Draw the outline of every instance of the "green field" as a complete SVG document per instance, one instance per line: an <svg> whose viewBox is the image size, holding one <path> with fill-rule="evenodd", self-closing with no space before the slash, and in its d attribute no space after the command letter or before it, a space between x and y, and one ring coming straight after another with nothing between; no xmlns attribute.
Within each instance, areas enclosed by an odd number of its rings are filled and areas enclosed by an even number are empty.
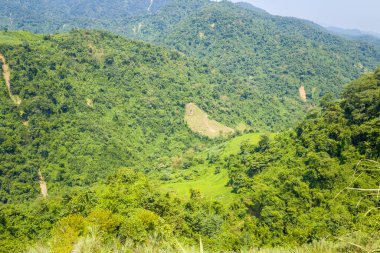
<svg viewBox="0 0 380 253"><path fill-rule="evenodd" d="M29 32L23 31L19 31L15 32L11 31L0 31L0 44L12 44L10 45L20 44L24 41L31 41L41 39L42 36L33 34Z"/></svg>
<svg viewBox="0 0 380 253"><path fill-rule="evenodd" d="M228 174L227 170L223 170L219 173L215 175L215 168L207 165L202 165L202 170L206 172L199 179L173 183L164 184L162 188L166 191L176 193L180 198L185 199L189 199L190 195L190 190L195 189L200 191L203 197L207 199L213 200L217 200L224 203L231 203L236 195L231 192L232 188L226 186L228 182Z"/></svg>
<svg viewBox="0 0 380 253"><path fill-rule="evenodd" d="M251 134L247 134L240 136L236 137L227 142L223 152L222 151L221 157L223 158L227 157L231 155L238 154L240 150L240 147L242 143L247 142L250 144L255 145L259 143L260 137L265 133L249 133ZM275 133L268 133L269 137L273 139L275 135Z"/></svg>
<svg viewBox="0 0 380 253"><path fill-rule="evenodd" d="M215 165L211 165L206 163L189 169L190 171L195 169L200 170L202 175L197 178L197 179L171 183L163 184L162 188L163 190L177 194L181 199L189 199L190 195L190 190L193 189L199 190L204 198L211 200L217 200L224 203L231 203L237 195L231 192L231 188L227 186L229 180L228 175L228 171L223 169L217 174L215 174ZM254 145L258 143L263 133L251 133L236 137L226 142L225 146L220 152L220 157L223 159L231 155L238 154L242 143L247 142ZM276 135L272 133L268 135L272 138Z"/></svg>

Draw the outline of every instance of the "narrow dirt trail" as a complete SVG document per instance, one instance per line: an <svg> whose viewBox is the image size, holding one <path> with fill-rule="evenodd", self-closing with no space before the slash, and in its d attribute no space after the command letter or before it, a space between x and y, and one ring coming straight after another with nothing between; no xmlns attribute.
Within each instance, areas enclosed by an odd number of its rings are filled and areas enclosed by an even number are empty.
<svg viewBox="0 0 380 253"><path fill-rule="evenodd" d="M2 67L3 77L5 81L9 96L16 105L20 105L22 101L21 100L19 97L13 95L12 93L10 79L11 75L10 74L10 70L9 66L6 62L6 60L3 54L0 53L0 60L2 63Z"/></svg>
<svg viewBox="0 0 380 253"><path fill-rule="evenodd" d="M44 177L42 175L41 171L38 172L39 177L39 181L41 193L44 198L46 198L48 195L47 185L45 179L44 181Z"/></svg>

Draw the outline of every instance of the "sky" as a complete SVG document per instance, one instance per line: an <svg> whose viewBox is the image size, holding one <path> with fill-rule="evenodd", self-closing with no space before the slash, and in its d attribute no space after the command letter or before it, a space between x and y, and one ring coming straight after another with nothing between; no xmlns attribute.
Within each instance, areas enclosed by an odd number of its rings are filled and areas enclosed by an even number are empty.
<svg viewBox="0 0 380 253"><path fill-rule="evenodd" d="M284 16L289 16L301 18L313 21L324 26L333 26L348 29L358 29L363 31L379 33L380 35L380 0L234 0L234 2L243 1L251 3L255 6L263 9L272 14Z"/></svg>

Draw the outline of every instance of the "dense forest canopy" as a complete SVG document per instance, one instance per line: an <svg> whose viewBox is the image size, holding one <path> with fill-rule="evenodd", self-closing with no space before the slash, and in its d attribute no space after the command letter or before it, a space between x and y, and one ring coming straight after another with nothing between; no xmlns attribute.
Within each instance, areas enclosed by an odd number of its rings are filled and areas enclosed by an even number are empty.
<svg viewBox="0 0 380 253"><path fill-rule="evenodd" d="M230 116L223 111L226 105L217 98L223 95L222 76L206 65L186 58L178 53L138 42L134 42L103 32L76 31L69 34L50 36L36 36L29 34L5 33L4 37L15 39L16 44L0 44L0 50L7 61L11 75L11 88L13 95L22 99L21 105L15 105L9 97L5 82L1 79L1 111L2 175L2 203L12 202L14 198L21 200L36 194L38 186L33 183L36 179L38 170L42 172L48 182L56 182L50 188L60 189L62 184L71 186L84 185L100 180L109 172L121 166L139 166L140 170L154 170L153 162L164 163L159 166L170 166L170 158L190 148L198 149L207 142L207 138L191 133L184 122L185 104L191 102L197 103L202 108L223 121L240 123L235 116ZM235 110L245 106L237 100L235 105L231 105L229 110ZM160 158L166 158L161 162L156 162Z"/></svg>
<svg viewBox="0 0 380 253"><path fill-rule="evenodd" d="M259 115L252 124L262 120L264 126L277 130L295 125L294 117L287 116L294 114L301 115L306 111L303 103L297 103L299 86L305 85L307 100L313 105L328 92L338 96L341 88L344 84L377 67L380 62L380 48L373 44L349 40L333 35L321 27L308 21L271 15L248 4L236 4L226 1L193 0L115 1L102 0L96 1L62 1L58 0L48 1L38 1L30 0L17 2L4 1L0 12L3 18L0 25L9 29L23 29L40 33L50 33L68 31L74 28L87 28L106 29L128 37L175 49L187 55L202 59L225 76L229 84L227 92L236 93L238 88L241 92L240 97L253 105L253 114ZM241 117L247 118L248 114Z"/></svg>
<svg viewBox="0 0 380 253"><path fill-rule="evenodd" d="M380 247L379 185L380 181L380 51L377 40L338 36L309 21L272 15L249 4L202 0L67 0L24 0L14 1L0 0L0 252L223 252L273 249L277 252L376 252Z"/></svg>
<svg viewBox="0 0 380 253"><path fill-rule="evenodd" d="M285 128L275 124L271 111L282 105L276 98L262 97L268 102L257 109L255 102L242 96L251 92L251 88L232 83L216 69L201 61L189 58L177 52L139 42L131 41L105 32L89 31L78 31L50 36L35 35L25 32L8 32L0 33L4 42L0 47L10 73L11 99L4 79L0 80L2 94L0 107L2 111L1 133L2 147L2 203L9 203L36 196L39 188L35 183L41 172L52 192L66 186L81 186L103 180L106 175L121 166L136 167L141 171L156 172L173 167L175 157L187 152L196 152L216 141L191 131L185 121L185 106L189 103L194 103L205 111L205 116L231 127L228 131L237 134L247 131ZM277 112L282 121L288 125L297 120L294 116L301 116L303 111L296 111L296 105L303 102L294 97L293 113L282 110ZM13 98L19 99L20 104L14 104ZM198 124L210 124L200 120Z"/></svg>
<svg viewBox="0 0 380 253"><path fill-rule="evenodd" d="M190 200L183 200L175 195L158 190L160 182L149 180L142 174L123 168L107 176L105 181L89 187L73 188L54 192L47 198L38 198L29 202L1 205L1 249L5 252L22 249L38 240L48 241L47 248L55 252L71 252L74 246L80 249L123 249L127 252L128 247L145 247L145 249L171 251L179 250L178 242L193 245L201 238L205 248L210 251L247 249L253 247L277 246L284 245L291 246L321 240L328 237L332 240L355 242L362 246L376 249L379 238L379 215L377 194L369 195L354 189L377 189L379 182L378 172L380 143L379 118L380 70L366 75L346 87L340 100L336 101L326 98L319 109L314 110L297 128L278 135L273 141L264 134L258 144L243 143L239 154L226 157L217 156L208 161L229 172L230 184L236 196L231 204L206 200L198 190L191 190ZM349 252L357 252L357 248L349 243L337 244L328 249ZM7 145L2 137L2 156ZM18 185L26 185L30 182L19 182ZM52 185L60 183L49 181Z"/></svg>
<svg viewBox="0 0 380 253"><path fill-rule="evenodd" d="M310 242L325 236L336 236L354 231L366 232L370 235L378 236L380 215L377 210L379 201L375 194L368 194L365 189L377 189L379 185L380 127L380 68L373 74L368 74L344 88L342 99L338 101L325 100L322 104L322 108L314 110L296 129L281 134L271 144L264 140L257 146L243 146L239 155L230 157L227 163L230 175L230 183L236 191L246 196L247 205L256 218L257 234L263 244L273 244L285 242L292 243L301 241Z"/></svg>

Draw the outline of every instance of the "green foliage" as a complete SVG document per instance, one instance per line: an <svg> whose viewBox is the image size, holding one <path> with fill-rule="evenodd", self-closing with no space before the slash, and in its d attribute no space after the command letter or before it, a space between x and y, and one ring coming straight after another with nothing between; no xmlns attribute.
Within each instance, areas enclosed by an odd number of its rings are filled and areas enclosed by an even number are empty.
<svg viewBox="0 0 380 253"><path fill-rule="evenodd" d="M316 25L295 19L276 17L248 5L200 0L156 0L148 11L149 1L34 1L0 1L0 26L8 27L0 33L0 52L5 56L11 72L11 91L23 101L18 106L10 99L3 78L0 85L0 252L20 252L37 242L41 250L56 252L148 251L159 252L179 251L178 245L204 245L205 249L213 252L247 250L258 247L294 247L305 244L315 243L295 250L345 252L378 248L379 212L377 195L363 195L358 189L377 189L379 184L378 168L380 151L380 70L365 76L345 87L341 101L333 100L342 85L379 64L380 50L370 44L350 41L331 35ZM237 135L245 131L281 130L293 126L309 108L313 108L304 121L295 128L277 135L250 134L239 136L223 144L221 139L212 140L191 132L184 121L185 107L189 103L195 103L213 119L237 129ZM177 51L125 39L107 32L74 30L67 34L41 35L9 31L18 28L39 32L67 31L74 27L108 29L120 34L173 48ZM298 97L298 87L306 86L308 102L304 103ZM47 182L49 196L45 199L38 193L41 182ZM323 242L325 238L342 242L333 246ZM7 13L13 13L17 18L8 25ZM159 178L169 182L163 185L152 178ZM314 108L321 96L321 108Z"/></svg>
<svg viewBox="0 0 380 253"><path fill-rule="evenodd" d="M64 188L60 191L54 191L50 196L13 204L9 203L0 206L1 252L21 251L37 242L43 246L36 246L32 251L71 252L77 250L95 252L104 249L126 252L130 249L161 251L168 252L178 250L178 242L184 245L197 245L200 237L206 251L235 251L260 247L290 247L302 251L323 249L333 252L354 252L361 248L366 250L378 248L379 213L376 195L367 196L358 191L349 191L346 187L377 189L379 172L367 170L377 166L379 159L377 152L363 152L362 145L355 142L357 128L366 131L366 124L376 119L378 111L370 109L377 100L371 99L365 112L357 109L373 95L371 91L367 96L358 96L353 99L351 93L344 95L340 101L325 103L324 108L315 110L295 129L277 135L274 140L266 135L248 135L247 139L240 137L227 144L215 146L204 164L210 166L212 175L225 177L224 172L228 168L231 186L237 194L229 204L204 198L199 190L191 189L189 198L182 199L171 193L163 192L159 183L134 170L122 168L112 173L102 182L88 186ZM354 88L365 94L368 89L377 92L378 81L376 72L348 85L347 90ZM376 126L364 140L368 151L377 144L379 137ZM235 144L239 140L241 147L239 154L223 155L224 148ZM201 161L190 149L183 157L183 163ZM323 243L324 237L341 242L334 245ZM213 165L221 168L221 174L213 174ZM297 245L310 244L317 241L323 242L297 248ZM368 78L373 81L368 85Z"/></svg>
<svg viewBox="0 0 380 253"><path fill-rule="evenodd" d="M355 231L364 231L369 234L379 231L378 223L372 223L371 220L379 218L378 201L374 195L351 191L346 187L377 189L379 177L378 169L379 159L379 146L378 140L380 136L378 123L379 115L379 88L378 69L375 73L366 75L346 87L341 101L325 103L322 110L318 109L295 129L281 134L273 141L268 143L267 138L262 138L258 146L242 145L240 156L231 156L226 163L230 171L230 185L238 192L245 196L246 204L254 218L256 242L260 245L291 245L301 243L310 243L328 236L339 237Z"/></svg>
<svg viewBox="0 0 380 253"><path fill-rule="evenodd" d="M0 15L6 17L10 12L15 18L10 29L25 29L33 32L46 33L66 32L74 28L97 29L109 30L121 35L176 49L184 54L204 60L211 66L207 73L213 73L216 69L225 75L218 80L218 94L213 94L214 98L223 97L220 109L229 115L226 125L233 126L231 123L243 122L254 130L282 130L294 125L300 117L304 116L307 109L298 97L298 87L305 85L309 103L314 104L327 93L338 94L343 84L376 67L380 62L380 49L372 44L348 40L331 34L323 28L309 22L292 18L273 16L261 10L245 4L235 4L228 1L190 0L154 0L149 10L150 1L131 0L125 1L98 0L64 1L60 0L16 2L3 0ZM11 26L8 19L0 20L0 25ZM245 110L233 109L237 100ZM215 115L216 121L223 121L221 115ZM109 57L108 62L113 62Z"/></svg>
<svg viewBox="0 0 380 253"><path fill-rule="evenodd" d="M1 79L1 126L0 139L1 176L2 202L7 203L17 201L36 196L38 192L38 171L41 171L48 185L49 192L61 191L63 187L88 185L97 181L101 181L117 168L124 166L138 166L141 171L154 171L155 160L162 156L173 157L191 148L198 150L199 146L209 143L208 139L192 134L183 121L185 104L193 101L227 121L234 119L221 110L221 102L213 97L219 97L216 87L220 74L208 75L209 67L180 55L179 53L128 40L102 32L75 31L69 34L51 36L43 40L28 40L29 35L24 38L29 42L18 45L0 45L0 50L5 56L10 67L12 92L23 100L19 107L13 105L7 94L6 86ZM16 40L25 33L13 33ZM234 110L241 106L237 103Z"/></svg>
<svg viewBox="0 0 380 253"><path fill-rule="evenodd" d="M74 243L78 240L79 236L83 231L84 227L84 220L82 216L78 215L70 215L60 220L56 223L55 227L52 231L52 252L58 252L67 253L72 252L74 247Z"/></svg>
<svg viewBox="0 0 380 253"><path fill-rule="evenodd" d="M178 179L173 179L167 183L162 184L162 190L169 192L177 193L180 198L186 199L190 199L190 190L195 189L199 190L206 199L222 201L225 205L226 204L233 202L236 196L231 193L232 188L227 187L228 179L228 174L227 170L222 170L221 171L219 167L219 173L215 173L218 167L215 167L211 165L197 165L186 170L189 174L184 175ZM195 170L200 172L198 176Z"/></svg>
<svg viewBox="0 0 380 253"><path fill-rule="evenodd" d="M192 158L192 162L186 161L184 162L191 164L189 167L184 168L173 171L169 171L170 175L166 183L162 183L162 190L175 193L181 198L186 200L190 198L191 190L199 190L203 197L210 200L217 200L225 204L232 204L239 196L233 193L232 192L232 188L228 186L228 170L224 169L224 160L230 156L239 154L241 146L249 145L252 146L256 146L264 136L269 136L272 140L275 134L264 135L260 133L248 133L233 138L222 144L210 148L205 152L198 154ZM187 156L185 159L189 159Z"/></svg>
<svg viewBox="0 0 380 253"><path fill-rule="evenodd" d="M36 35L28 32L16 31L18 32L10 31L0 31L0 44L7 45L19 45L26 41L34 41L42 39L40 35Z"/></svg>
<svg viewBox="0 0 380 253"><path fill-rule="evenodd" d="M197 244L200 235L204 240L205 247L212 249L229 249L235 246L239 248L240 244L232 239L221 242L218 238L226 234L230 227L235 225L238 218L226 207L219 202L205 200L198 191L193 191L192 196L189 200L183 201L170 194L164 194L159 191L156 183L149 180L142 174L129 169L122 169L109 177L108 183L95 185L89 188L72 189L68 192L63 192L55 198L40 199L23 204L13 205L3 205L1 211L3 223L1 237L2 247L0 252L15 250L21 251L26 246L38 240L42 243L49 245L49 250L53 252L72 252L74 248L81 248L83 241L90 240L95 234L98 241L94 246L114 242L118 245L131 244L129 248L149 244L154 240L158 248L167 245L174 247L177 239L189 245Z"/></svg>

